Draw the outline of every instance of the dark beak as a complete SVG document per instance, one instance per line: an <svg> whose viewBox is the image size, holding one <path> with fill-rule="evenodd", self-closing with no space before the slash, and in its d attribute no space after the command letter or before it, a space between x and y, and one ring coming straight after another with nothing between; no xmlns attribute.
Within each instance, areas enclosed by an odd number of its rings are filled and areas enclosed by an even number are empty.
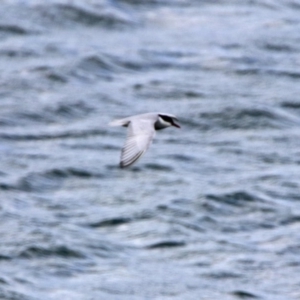
<svg viewBox="0 0 300 300"><path fill-rule="evenodd" d="M176 124L173 120L172 125L173 126L179 128L181 128L179 124Z"/></svg>

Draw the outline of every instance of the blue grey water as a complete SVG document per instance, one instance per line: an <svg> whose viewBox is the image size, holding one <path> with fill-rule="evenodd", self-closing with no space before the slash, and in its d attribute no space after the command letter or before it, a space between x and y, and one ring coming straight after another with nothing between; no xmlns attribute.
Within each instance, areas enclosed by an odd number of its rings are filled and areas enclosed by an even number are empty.
<svg viewBox="0 0 300 300"><path fill-rule="evenodd" d="M0 300L69 300L117 299L236 300L241 299L300 300L300 4L297 0L224 1L164 0L77 1L63 0L2 0L0 7ZM123 170L118 167L120 151L126 136L126 129L109 127L109 121L135 114L154 111L167 112L177 115L182 128L169 128L159 132L146 155L132 167Z"/></svg>

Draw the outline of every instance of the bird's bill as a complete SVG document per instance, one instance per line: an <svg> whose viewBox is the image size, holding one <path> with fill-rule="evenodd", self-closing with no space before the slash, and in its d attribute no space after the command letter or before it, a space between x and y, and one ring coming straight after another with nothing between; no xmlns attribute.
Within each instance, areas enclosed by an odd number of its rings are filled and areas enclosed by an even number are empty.
<svg viewBox="0 0 300 300"><path fill-rule="evenodd" d="M173 120L172 125L173 126L179 128L181 128L179 124L176 124Z"/></svg>

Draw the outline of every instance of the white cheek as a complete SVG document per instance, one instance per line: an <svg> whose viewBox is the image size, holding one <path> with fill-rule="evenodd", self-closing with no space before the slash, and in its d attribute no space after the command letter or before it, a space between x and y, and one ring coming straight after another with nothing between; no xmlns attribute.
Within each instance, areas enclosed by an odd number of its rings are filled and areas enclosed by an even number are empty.
<svg viewBox="0 0 300 300"><path fill-rule="evenodd" d="M171 124L170 123L165 121L160 117L159 116L159 120L162 126L167 127L171 126Z"/></svg>

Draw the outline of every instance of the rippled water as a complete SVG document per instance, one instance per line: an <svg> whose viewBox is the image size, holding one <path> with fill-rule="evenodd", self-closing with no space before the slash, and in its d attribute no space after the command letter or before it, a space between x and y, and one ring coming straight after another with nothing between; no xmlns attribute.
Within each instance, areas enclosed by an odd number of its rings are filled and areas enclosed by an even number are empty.
<svg viewBox="0 0 300 300"><path fill-rule="evenodd" d="M187 0L159 1L125 0L121 1L7 0L0 3L0 226L0 298L5 300L66 299L192 299L250 299L289 300L300 299L300 182L300 70L300 2L295 0L229 1L199 1ZM158 133L149 151L135 166L123 170L118 167L120 153L126 134L126 129L108 127L107 123L114 119L151 111L169 112L178 115L182 130L169 128Z"/></svg>

